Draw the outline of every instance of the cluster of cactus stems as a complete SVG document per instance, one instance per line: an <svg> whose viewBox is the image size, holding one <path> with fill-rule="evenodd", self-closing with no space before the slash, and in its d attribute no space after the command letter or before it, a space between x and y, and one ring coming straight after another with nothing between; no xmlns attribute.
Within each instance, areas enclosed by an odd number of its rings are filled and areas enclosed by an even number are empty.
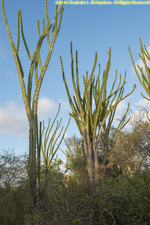
<svg viewBox="0 0 150 225"><path fill-rule="evenodd" d="M58 112L57 113L51 125L50 120L49 118L49 122L46 131L45 131L45 127L44 122L44 120L42 126L40 133L41 131L41 140L43 140L43 142L41 144L41 148L44 161L45 178L45 182L47 179L47 175L50 170L54 157L60 146L64 138L65 134L70 122L70 117L67 125L63 133L63 129L64 127L62 126L61 130L58 132L59 129L61 124L62 118L58 121L57 119L57 123L55 128L53 132L52 131L53 128L57 118L60 111L60 105L62 104L59 104ZM57 143L57 147L55 147L56 145ZM45 132L46 133L44 134L44 130ZM44 136L44 139L43 137Z"/></svg>
<svg viewBox="0 0 150 225"><path fill-rule="evenodd" d="M144 75L143 67L138 66L137 64L137 68L134 62L130 48L131 47L128 47L132 62L133 66L139 81L141 85L142 85L146 92L148 96L149 97L147 97L141 93L142 97L149 101L150 101L150 70L147 64L147 59L150 63L150 54L147 49L145 45L143 46L141 39L142 38L139 38L140 44L141 55L140 53L139 55L144 65L146 74L147 74L147 78L145 74ZM147 118L150 122L150 119L148 115L148 112L146 112L147 116ZM141 74L141 78L140 76L137 69L138 68Z"/></svg>
<svg viewBox="0 0 150 225"><path fill-rule="evenodd" d="M72 82L75 94L72 99L69 90L65 77L62 59L60 56L62 72L63 79L69 101L72 111L71 115L74 119L76 123L82 137L84 149L88 172L89 180L92 183L98 183L98 152L99 144L102 133L105 126L106 119L110 114L107 130L111 124L117 105L123 100L133 93L135 86L132 91L123 97L124 88L126 75L126 71L122 83L121 81L121 74L120 76L119 83L116 89L114 90L117 78L117 70L116 73L115 78L111 88L110 92L107 97L107 83L111 60L111 47L109 50L108 55L108 59L105 71L103 73L102 82L100 82L100 64L99 67L99 71L97 77L94 74L97 63L97 52L95 52L95 58L93 67L90 76L87 71L85 76L83 76L84 90L83 97L80 91L79 79L78 64L78 54L76 50L76 77L74 71L74 63L72 47L72 42L71 45L71 66ZM123 117L118 126L118 131L122 127L125 117ZM94 110L93 107L93 98L94 100Z"/></svg>
<svg viewBox="0 0 150 225"><path fill-rule="evenodd" d="M40 146L40 144L37 145L38 121L37 112L38 106L38 102L39 94L44 76L50 60L55 42L59 33L61 25L64 7L62 6L64 5L56 6L56 15L51 24L49 21L48 8L47 4L47 0L45 0L46 14L46 25L43 18L43 28L41 33L40 29L39 20L38 23L38 29L39 39L35 50L32 56L30 52L24 35L22 19L21 11L18 12L18 22L17 41L17 45L14 44L8 24L4 4L4 0L2 0L2 8L5 26L7 31L9 40L14 58L20 82L22 93L22 95L29 124L30 129L29 130L29 172L31 188L31 192L34 192L36 185L36 175L37 171L36 158L36 154L37 146ZM24 73L22 65L19 56L20 37L20 33L21 33L24 45L28 56L30 61L30 68L28 78L27 88L24 81ZM47 41L48 47L49 48L45 63L42 64L40 52L41 50L42 44L46 37ZM33 77L35 77L35 88L32 100L32 93ZM53 37L50 43L50 30L52 30L52 35ZM34 193L31 194L34 195Z"/></svg>

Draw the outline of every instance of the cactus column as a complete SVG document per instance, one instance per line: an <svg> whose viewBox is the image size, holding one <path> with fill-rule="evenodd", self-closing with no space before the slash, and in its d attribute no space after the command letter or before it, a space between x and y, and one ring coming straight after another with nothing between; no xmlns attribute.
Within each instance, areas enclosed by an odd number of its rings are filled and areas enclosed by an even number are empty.
<svg viewBox="0 0 150 225"><path fill-rule="evenodd" d="M99 71L97 77L95 77L94 72L96 67L97 61L97 52L95 52L95 58L93 67L90 76L87 71L86 76L83 76L84 88L83 98L80 91L79 79L78 64L78 54L76 50L76 80L74 73L74 63L72 47L72 42L71 44L71 65L72 81L75 95L71 98L65 77L62 59L60 56L62 72L63 79L65 86L70 105L72 109L72 113L70 115L74 118L83 140L84 150L87 165L89 180L92 183L98 183L98 153L99 143L102 132L103 127L105 123L107 117L112 110L116 108L116 107L121 101L127 97L133 92L135 88L128 94L123 97L121 96L124 89L126 74L126 72L122 84L121 83L121 74L120 77L120 81L115 91L114 88L116 82L117 76L117 70L115 77L112 87L108 96L106 94L106 90L110 66L111 54L111 49L109 50L108 55L108 59L105 71L103 72L103 76L102 81L100 86L100 64L99 67ZM94 109L93 106L93 98L94 100Z"/></svg>
<svg viewBox="0 0 150 225"><path fill-rule="evenodd" d="M57 38L58 34L60 30L63 12L63 6L56 6L56 15L51 24L49 22L48 9L47 4L47 0L45 1L46 11L46 27L43 19L43 29L41 33L40 29L39 20L38 23L38 27L39 39L36 46L37 46L32 56L31 55L24 35L22 19L21 11L18 12L18 28L17 41L17 45L14 44L8 24L4 4L4 0L2 0L2 8L5 26L7 31L9 40L14 58L22 91L22 95L29 124L29 173L31 190L31 194L34 199L36 188L36 159L37 137L38 130L37 129L38 119L37 115L38 103L39 94L44 76L50 60L55 42ZM22 36L22 37L25 48L30 61L30 68L27 87L26 87L24 79L24 74L21 62L19 57L20 31ZM42 63L41 58L40 52L43 42L46 37L47 41L48 47L49 48L45 63ZM35 74L35 90L33 95L33 99L31 100L32 97L31 92L32 92L33 78ZM53 37L51 43L50 42L49 33L52 27L52 33Z"/></svg>

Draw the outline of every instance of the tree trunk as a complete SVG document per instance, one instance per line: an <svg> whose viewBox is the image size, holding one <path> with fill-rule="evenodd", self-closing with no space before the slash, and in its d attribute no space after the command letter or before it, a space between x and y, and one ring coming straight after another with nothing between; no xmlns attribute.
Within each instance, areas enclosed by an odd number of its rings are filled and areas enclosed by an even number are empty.
<svg viewBox="0 0 150 225"><path fill-rule="evenodd" d="M98 152L99 151L95 150L94 155L94 173L95 177L94 175L95 180L95 184L99 183L98 182Z"/></svg>
<svg viewBox="0 0 150 225"><path fill-rule="evenodd" d="M36 121L35 117L33 117L32 124L32 126L30 123L30 130L29 137L30 135L29 144L29 174L30 184L30 188L32 200L34 205L36 205L37 194L36 187L36 143L37 139L36 132Z"/></svg>

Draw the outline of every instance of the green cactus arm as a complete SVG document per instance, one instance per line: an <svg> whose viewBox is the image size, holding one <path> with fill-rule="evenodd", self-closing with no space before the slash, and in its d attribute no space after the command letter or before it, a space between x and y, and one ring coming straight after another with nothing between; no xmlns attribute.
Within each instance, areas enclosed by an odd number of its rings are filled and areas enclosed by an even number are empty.
<svg viewBox="0 0 150 225"><path fill-rule="evenodd" d="M47 142L49 137L55 122L59 114L61 105L59 102L59 105L57 113L52 123L51 128L49 125L49 128L48 131L49 129L46 140Z"/></svg>
<svg viewBox="0 0 150 225"><path fill-rule="evenodd" d="M150 98L147 98L147 97L142 94L144 93L141 93L142 97L149 101L150 101Z"/></svg>
<svg viewBox="0 0 150 225"><path fill-rule="evenodd" d="M90 91L89 95L90 94L89 98L90 98L89 106L90 106L89 110L89 114L90 122L91 129L93 132L93 128L94 120L93 122L94 119L92 113L92 103L93 99L92 98L93 94L92 96L93 92L94 80L91 85Z"/></svg>
<svg viewBox="0 0 150 225"><path fill-rule="evenodd" d="M20 17L21 9L18 13L18 17L17 21L18 19L17 33L17 54L19 50L20 38Z"/></svg>
<svg viewBox="0 0 150 225"><path fill-rule="evenodd" d="M100 64L98 64L99 69L96 81L95 87L99 90L100 90L100 80L99 77L100 79L100 75L101 69Z"/></svg>
<svg viewBox="0 0 150 225"><path fill-rule="evenodd" d="M42 71L43 67L42 65L40 53L37 54L38 60L40 71Z"/></svg>
<svg viewBox="0 0 150 225"><path fill-rule="evenodd" d="M43 156L46 154L45 153L45 148L43 146L42 139L43 141L43 136L45 128L44 123L44 119L43 121L41 131L41 148ZM45 163L45 158L44 161ZM45 157L43 157L43 158L44 158Z"/></svg>
<svg viewBox="0 0 150 225"><path fill-rule="evenodd" d="M127 114L129 110L130 103L129 102L125 113L122 118L120 122L120 125L117 126L119 126L119 130L122 130L129 121L130 119L130 117L128 118L126 122L125 121Z"/></svg>
<svg viewBox="0 0 150 225"><path fill-rule="evenodd" d="M79 107L77 103L76 98L74 95L73 98L78 114L79 117L80 112Z"/></svg>
<svg viewBox="0 0 150 225"><path fill-rule="evenodd" d="M147 59L150 61L150 55L145 45L144 46L145 50L144 53Z"/></svg>
<svg viewBox="0 0 150 225"><path fill-rule="evenodd" d="M52 32L53 36L54 36L57 31L57 23L58 19L57 21L58 17L58 12L57 14L58 9L58 5L56 5L56 15L55 24L54 24Z"/></svg>
<svg viewBox="0 0 150 225"><path fill-rule="evenodd" d="M96 144L95 151L97 151L98 150L99 142L102 131L103 126L107 117L109 113L110 112L107 112L104 117L102 123L101 123L99 131L96 138Z"/></svg>
<svg viewBox="0 0 150 225"><path fill-rule="evenodd" d="M118 125L114 133L113 138L115 138L115 137L119 131L123 129L128 122L129 122L130 118L129 117L125 123L125 121L127 114L128 113L130 104L128 102L128 105L126 111L123 116Z"/></svg>
<svg viewBox="0 0 150 225"><path fill-rule="evenodd" d="M126 71L125 71L124 79L122 83L122 85L121 85L121 74L120 74L120 80L119 80L119 83L117 88L116 91L113 92L113 93L111 93L111 95L108 96L106 99L110 99L112 96L114 96L112 100L111 103L113 103L114 100L115 100L116 97L118 92L124 87L125 83L126 83L125 78L126 78ZM120 85L121 85L121 86Z"/></svg>
<svg viewBox="0 0 150 225"><path fill-rule="evenodd" d="M76 114L74 113L69 113L70 116L74 118L75 121L77 126L80 133L81 135L82 131L82 127L84 126L85 122L84 120L84 122L80 120Z"/></svg>
<svg viewBox="0 0 150 225"><path fill-rule="evenodd" d="M145 89L146 89L146 85L143 83L139 75L134 62L130 48L131 47L128 47L130 55L132 62L133 66L137 76L140 83L143 87Z"/></svg>
<svg viewBox="0 0 150 225"><path fill-rule="evenodd" d="M78 107L80 111L80 116L83 121L84 116L84 112L82 107L81 98L80 99L79 93L76 86L74 72L74 62L72 48L72 42L70 43L71 55L71 67L72 81L75 94L78 105Z"/></svg>
<svg viewBox="0 0 150 225"><path fill-rule="evenodd" d="M150 83L150 72L148 67L147 66L145 56L145 52L143 46L141 47L142 57L140 53L139 55L142 60L147 74L148 78L148 83ZM138 68L142 74L142 79L144 74L143 72L143 69L138 66L140 65L137 65ZM146 79L143 80L143 84L145 80L147 80L145 76L144 78Z"/></svg>
<svg viewBox="0 0 150 225"><path fill-rule="evenodd" d="M29 58L31 62L32 58L30 52L28 48L26 40L24 35L23 26L22 19L21 10L19 16L20 16L20 20L21 30L22 37L24 44L26 50Z"/></svg>
<svg viewBox="0 0 150 225"><path fill-rule="evenodd" d="M79 82L79 77L78 64L78 53L76 50L76 77L77 89L80 101L81 100L82 100L80 91Z"/></svg>
<svg viewBox="0 0 150 225"><path fill-rule="evenodd" d="M122 101L130 95L132 94L136 87L134 86L131 92L128 93L128 94L121 98L112 105L110 105L110 108L112 109L116 108L114 107L120 103L118 102L121 102Z"/></svg>
<svg viewBox="0 0 150 225"><path fill-rule="evenodd" d="M112 125L112 123L114 119L115 114L117 106L113 109L115 110L111 110L109 116L107 127L106 126L104 122L104 129L105 127L104 132L108 131L108 135L110 130L110 129Z"/></svg>
<svg viewBox="0 0 150 225"><path fill-rule="evenodd" d="M104 85L103 96L103 101L105 101L106 97L106 88L108 77L110 67L111 63L111 47L108 53L109 56L108 59L106 66L106 69L104 75L104 79L103 77L104 81Z"/></svg>
<svg viewBox="0 0 150 225"><path fill-rule="evenodd" d="M62 119L59 121L57 121L57 124L55 129L49 141L48 146L46 151L48 152L48 163L50 159L50 157L53 153L53 148L54 150L55 144L57 142L54 142L56 135L57 132L61 124ZM63 130L63 127L62 127L60 132L56 139L57 141L60 136Z"/></svg>
<svg viewBox="0 0 150 225"><path fill-rule="evenodd" d="M44 152L46 152L46 148L48 137L48 133L50 126L50 117L49 119L48 126L47 127L44 138ZM43 120L43 122L44 122L44 121Z"/></svg>
<svg viewBox="0 0 150 225"><path fill-rule="evenodd" d="M146 77L144 73L143 74L143 69L138 66L140 65L136 66L138 67L141 73L142 77L142 82L145 83L147 84L145 85L149 85L149 82Z"/></svg>
<svg viewBox="0 0 150 225"><path fill-rule="evenodd" d="M109 97L112 93L117 79L117 69L116 71L115 78L110 92ZM119 84L118 86L120 86ZM117 87L117 89L118 89L118 88Z"/></svg>
<svg viewBox="0 0 150 225"><path fill-rule="evenodd" d="M37 85L38 81L38 61L36 56L35 67L35 85Z"/></svg>
<svg viewBox="0 0 150 225"><path fill-rule="evenodd" d="M42 20L43 24L43 34L45 31L45 20L44 19ZM49 27L49 29L50 29L50 28Z"/></svg>
<svg viewBox="0 0 150 225"><path fill-rule="evenodd" d="M40 39L41 34L40 29L40 25L39 20L37 20L37 24L39 37Z"/></svg>
<svg viewBox="0 0 150 225"><path fill-rule="evenodd" d="M10 30L8 24L5 11L4 0L2 0L2 10L3 14L4 22L8 35L8 36L11 46L13 54L14 55L17 51L13 42Z"/></svg>
<svg viewBox="0 0 150 225"><path fill-rule="evenodd" d="M93 76L97 63L97 52L95 52L95 57L93 67L90 75L87 83L89 86L92 80Z"/></svg>
<svg viewBox="0 0 150 225"><path fill-rule="evenodd" d="M52 139L51 148L51 150L52 154L55 147L55 143L56 144L63 131L63 128L65 127L62 126L61 130L57 136L57 138L55 138L57 131L61 124L62 118L61 119L57 127L55 134L53 132L54 135ZM54 140L55 140L55 141L54 142Z"/></svg>
<svg viewBox="0 0 150 225"><path fill-rule="evenodd" d="M99 95L99 101L97 106L96 109L94 117L93 132L96 133L96 128L98 120L99 114L100 114L100 110L102 110L102 102L101 98L102 100L102 94L104 89L104 94L105 96L106 89L106 85L108 77L108 75L110 64L111 52L111 48L108 53L108 59L106 67L106 71L107 69L106 73L103 74L103 81L101 87L101 89Z"/></svg>
<svg viewBox="0 0 150 225"><path fill-rule="evenodd" d="M70 95L68 87L66 81L64 71L62 59L60 56L61 65L63 80L63 81L65 85L66 90L70 105L72 109L73 113L78 115L78 112L74 104L73 103L73 102Z"/></svg>
<svg viewBox="0 0 150 225"><path fill-rule="evenodd" d="M87 103L86 110L87 110L86 114L87 114L86 122L89 123L90 122L91 129L93 132L93 123L92 108L92 96L93 90L92 92L92 87L93 85L91 80L89 87L89 90L87 92L87 97L86 95Z"/></svg>
<svg viewBox="0 0 150 225"><path fill-rule="evenodd" d="M31 62L29 74L28 79L27 93L27 97L29 102L29 104L31 104L31 100L32 88L32 81L34 70L35 61L36 51L33 55L32 59L33 59Z"/></svg>
<svg viewBox="0 0 150 225"><path fill-rule="evenodd" d="M47 38L47 43L50 49L51 46L50 44L49 33L49 18L48 11L47 0L45 1L46 13L46 20L47 24L46 28ZM57 16L56 17L57 19Z"/></svg>
<svg viewBox="0 0 150 225"><path fill-rule="evenodd" d="M113 105L114 100L116 101L114 102L117 102L121 99L124 92L124 85L120 90L119 89L117 94L116 92L116 95L114 95L115 98L113 98L110 104L111 105ZM115 100L116 96L117 96L117 99ZM118 94L118 97L117 95Z"/></svg>

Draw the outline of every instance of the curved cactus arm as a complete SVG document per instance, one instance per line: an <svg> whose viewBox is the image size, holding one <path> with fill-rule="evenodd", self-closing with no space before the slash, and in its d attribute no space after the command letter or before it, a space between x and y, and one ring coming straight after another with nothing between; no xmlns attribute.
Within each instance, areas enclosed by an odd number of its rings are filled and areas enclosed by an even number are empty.
<svg viewBox="0 0 150 225"><path fill-rule="evenodd" d="M93 67L90 75L87 82L87 85L90 85L91 81L92 81L94 72L96 67L97 61L97 52L95 52L95 57Z"/></svg>
<svg viewBox="0 0 150 225"><path fill-rule="evenodd" d="M99 90L100 90L100 75L101 69L100 64L98 64L99 70L96 81L95 87Z"/></svg>
<svg viewBox="0 0 150 225"><path fill-rule="evenodd" d="M82 106L81 100L81 96L79 94L78 89L77 91L78 87L76 87L75 79L74 72L74 62L72 48L72 41L70 45L71 51L71 67L72 81L75 94L76 99L78 104L78 107L80 111L80 114L79 114L82 120L84 117L84 112Z"/></svg>
<svg viewBox="0 0 150 225"><path fill-rule="evenodd" d="M111 47L108 53L109 57L107 62L106 67L104 74L104 79L103 77L104 83L103 97L103 101L105 101L106 97L106 89L108 77L110 67L111 63L111 56L110 58L111 54Z"/></svg>
<svg viewBox="0 0 150 225"><path fill-rule="evenodd" d="M59 114L61 105L59 102L59 107L56 115L50 128L47 136L46 141L47 141L52 129L57 118Z"/></svg>
<svg viewBox="0 0 150 225"><path fill-rule="evenodd" d="M133 66L137 76L140 83L143 87L145 90L146 88L146 84L145 86L144 81L143 83L139 75L136 67L134 62L130 48L131 47L128 47L130 55L132 62Z"/></svg>
<svg viewBox="0 0 150 225"><path fill-rule="evenodd" d="M80 99L82 100L80 91L79 82L79 77L78 64L78 53L76 50L76 76L77 90L78 94Z"/></svg>
<svg viewBox="0 0 150 225"><path fill-rule="evenodd" d="M24 44L26 50L29 58L31 62L32 58L30 52L28 48L26 40L24 35L23 28L22 17L21 12L21 10L19 14L20 18L20 22L21 30L22 37Z"/></svg>
<svg viewBox="0 0 150 225"><path fill-rule="evenodd" d="M109 97L112 93L117 79L117 69L116 71L115 78L110 92ZM118 86L120 86L119 84ZM121 76L120 77L121 79ZM118 89L118 88L117 87L117 89Z"/></svg>
<svg viewBox="0 0 150 225"><path fill-rule="evenodd" d="M49 33L49 17L48 13L47 0L45 1L46 13L46 20L47 24L46 28L47 38L47 43L50 49L51 46L50 44ZM56 9L56 20L57 18L57 7Z"/></svg>
<svg viewBox="0 0 150 225"><path fill-rule="evenodd" d="M64 71L63 64L61 56L60 55L61 67L62 71L63 81L65 85L66 90L70 105L74 114L74 115L78 115L79 117L79 111L78 111L73 103L72 99L70 95L68 87L66 81Z"/></svg>
<svg viewBox="0 0 150 225"><path fill-rule="evenodd" d="M130 103L129 105L129 102L126 110L126 111L123 116L118 125L113 135L113 140L117 134L118 133L124 128L129 121L130 120L130 116L127 120L126 119L126 117L129 110ZM125 123L125 119L126 121Z"/></svg>
<svg viewBox="0 0 150 225"><path fill-rule="evenodd" d="M19 11L18 13L18 17L17 21L18 19L17 33L18 33L17 36L17 54L19 52L20 38L20 15L21 11Z"/></svg>

